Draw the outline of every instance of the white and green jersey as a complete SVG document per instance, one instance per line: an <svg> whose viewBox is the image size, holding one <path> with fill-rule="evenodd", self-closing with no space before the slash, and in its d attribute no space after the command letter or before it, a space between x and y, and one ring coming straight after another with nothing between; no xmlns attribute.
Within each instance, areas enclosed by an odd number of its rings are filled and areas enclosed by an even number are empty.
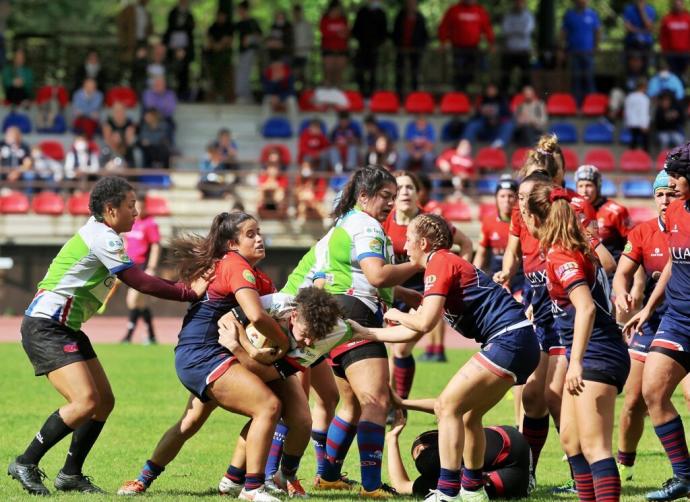
<svg viewBox="0 0 690 502"><path fill-rule="evenodd" d="M116 274L134 265L125 250L123 240L113 229L91 217L88 221L61 249L52 262L45 276L38 284L38 292L25 312L26 316L52 319L76 331L100 308L114 284Z"/></svg>
<svg viewBox="0 0 690 502"><path fill-rule="evenodd" d="M289 316L297 307L293 295L280 292L262 296L260 300L265 311L278 322L282 329L288 336L290 343L290 348L284 357L294 366L304 369L309 367L337 346L349 341L354 334L349 322L339 318L336 325L324 338L314 341L312 346L298 347L296 342L289 329Z"/></svg>
<svg viewBox="0 0 690 502"><path fill-rule="evenodd" d="M381 301L390 308L393 298L393 288L377 288L371 285L361 269L360 262L367 258L373 257L382 259L386 264L393 263L393 249L391 241L385 234L381 224L377 220L361 210L355 208L340 218L336 224L321 240L317 246L323 242L327 243L327 254L325 258L325 265L322 271L326 280L325 290L333 294L344 294L357 297L363 302L375 313L379 310Z"/></svg>
<svg viewBox="0 0 690 502"><path fill-rule="evenodd" d="M324 278L322 270L325 265L327 257L327 242L323 242L319 241L316 245L312 246L308 251L301 259L298 264L288 277L287 282L280 292L296 296L300 289L312 286L315 279Z"/></svg>

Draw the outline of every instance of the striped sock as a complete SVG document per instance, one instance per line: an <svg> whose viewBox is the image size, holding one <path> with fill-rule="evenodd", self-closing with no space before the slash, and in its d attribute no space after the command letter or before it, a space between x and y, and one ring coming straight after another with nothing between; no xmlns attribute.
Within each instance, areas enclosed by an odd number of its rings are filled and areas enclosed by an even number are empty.
<svg viewBox="0 0 690 502"><path fill-rule="evenodd" d="M583 454L579 454L568 458L574 478L580 502L596 502L594 487L593 483L592 472L588 463Z"/></svg>
<svg viewBox="0 0 690 502"><path fill-rule="evenodd" d="M246 476L246 470L238 468L230 464L225 474L226 478L237 484L244 484Z"/></svg>
<svg viewBox="0 0 690 502"><path fill-rule="evenodd" d="M269 478L278 471L282 454L283 445L288 428L284 423L280 422L276 425L265 469L265 474L266 478Z"/></svg>
<svg viewBox="0 0 690 502"><path fill-rule="evenodd" d="M462 470L461 486L464 490L469 491L478 491L484 486L483 475L482 476L483 470L481 469L469 469L465 467Z"/></svg>
<svg viewBox="0 0 690 502"><path fill-rule="evenodd" d="M440 471L440 475L437 484L437 489L445 495L451 497L457 497L460 491L461 481L461 477L460 470L452 470L441 468Z"/></svg>
<svg viewBox="0 0 690 502"><path fill-rule="evenodd" d="M153 481L163 472L165 468L156 464L152 460L147 460L140 472L139 476L136 479L142 483L148 488Z"/></svg>
<svg viewBox="0 0 690 502"><path fill-rule="evenodd" d="M281 471L284 476L289 479L294 479L300 464L301 459L301 455L291 455L283 453L281 461Z"/></svg>
<svg viewBox="0 0 690 502"><path fill-rule="evenodd" d="M357 433L357 426L349 423L336 416L332 421L329 427L327 435L326 445L325 466L322 478L327 481L335 481L339 479L342 467L342 464Z"/></svg>
<svg viewBox="0 0 690 502"><path fill-rule="evenodd" d="M681 418L678 416L667 423L654 427L655 432L660 440L672 465L673 472L675 476L685 478L690 478L690 459Z"/></svg>
<svg viewBox="0 0 690 502"><path fill-rule="evenodd" d="M360 457L361 480L362 486L366 491L373 491L377 489L381 486L381 469L385 430L385 426L367 421L360 421L357 427L357 439Z"/></svg>
<svg viewBox="0 0 690 502"><path fill-rule="evenodd" d="M532 453L532 472L536 471L536 469L540 454L547 439L549 430L549 416L548 414L540 418L533 418L526 415L523 416L522 433L529 445Z"/></svg>
<svg viewBox="0 0 690 502"><path fill-rule="evenodd" d="M312 430L311 436L316 456L317 466L316 472L317 476L322 476L325 469L326 442L327 438L327 431Z"/></svg>
<svg viewBox="0 0 690 502"><path fill-rule="evenodd" d="M597 502L616 502L620 501L621 487L620 477L616 463L613 457L610 457L591 464L591 469L596 499Z"/></svg>
<svg viewBox="0 0 690 502"><path fill-rule="evenodd" d="M636 451L630 452L624 452L618 449L617 458L617 462L622 465L627 466L632 466L635 464L636 456Z"/></svg>
<svg viewBox="0 0 690 502"><path fill-rule="evenodd" d="M415 372L415 361L414 356L410 355L402 358L394 357L394 365L393 374L396 392L404 399L408 397L412 386Z"/></svg>
<svg viewBox="0 0 690 502"><path fill-rule="evenodd" d="M246 491L254 490L261 487L265 481L265 473L247 473L246 476L244 487Z"/></svg>

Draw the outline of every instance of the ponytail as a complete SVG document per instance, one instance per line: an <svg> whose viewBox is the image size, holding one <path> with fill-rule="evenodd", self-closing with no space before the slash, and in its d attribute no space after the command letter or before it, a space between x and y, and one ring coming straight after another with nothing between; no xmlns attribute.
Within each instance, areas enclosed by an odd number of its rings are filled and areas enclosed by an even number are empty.
<svg viewBox="0 0 690 502"><path fill-rule="evenodd" d="M364 167L357 169L343 189L340 197L333 211L332 216L336 219L341 217L354 208L360 195L364 194L372 198L384 185L389 184L396 185L396 179L388 170L381 166L375 165L369 165Z"/></svg>
<svg viewBox="0 0 690 502"><path fill-rule="evenodd" d="M557 179L559 176L562 177L565 169L565 163L563 153L559 145L557 136L553 134L545 134L540 137L534 149L530 150L526 161L519 174L519 178L523 178L535 171L542 170L553 179Z"/></svg>

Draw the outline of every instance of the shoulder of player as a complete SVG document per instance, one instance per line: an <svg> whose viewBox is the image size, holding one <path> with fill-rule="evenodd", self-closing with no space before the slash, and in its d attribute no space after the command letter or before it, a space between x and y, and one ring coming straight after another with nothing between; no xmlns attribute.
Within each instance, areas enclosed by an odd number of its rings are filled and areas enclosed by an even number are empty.
<svg viewBox="0 0 690 502"><path fill-rule="evenodd" d="M92 216L85 225L81 227L78 233L89 247L99 245L113 251L117 251L124 248L124 243L123 238L110 227L104 223L96 221Z"/></svg>
<svg viewBox="0 0 690 502"><path fill-rule="evenodd" d="M380 222L368 214L363 211L352 211L345 216L341 224L342 227L350 232L371 231L377 230L377 231L382 232L382 226Z"/></svg>

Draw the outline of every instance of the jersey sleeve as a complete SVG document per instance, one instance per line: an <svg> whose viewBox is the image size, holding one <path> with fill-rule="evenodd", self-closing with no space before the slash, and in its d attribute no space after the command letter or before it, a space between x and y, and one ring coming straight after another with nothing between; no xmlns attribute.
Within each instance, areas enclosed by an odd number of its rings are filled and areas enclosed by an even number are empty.
<svg viewBox="0 0 690 502"><path fill-rule="evenodd" d="M108 270L112 274L116 274L133 266L134 264L125 249L124 242L122 238L113 231L109 231L101 235L91 243L91 251L97 258Z"/></svg>
<svg viewBox="0 0 690 502"><path fill-rule="evenodd" d="M220 261L216 269L216 278L214 282L214 290L225 296L233 294L242 289L247 288L253 289L258 292L256 274L248 264L237 260L233 260L232 257L227 257Z"/></svg>
<svg viewBox="0 0 690 502"><path fill-rule="evenodd" d="M424 277L424 297L433 295L447 296L451 286L452 276L451 265L441 258L437 256L428 263Z"/></svg>
<svg viewBox="0 0 690 502"><path fill-rule="evenodd" d="M489 223L485 218L482 222L481 227L479 241L479 245L485 248L491 248L491 243L489 237L491 232L489 228L488 229ZM511 229L512 227L512 216L511 218Z"/></svg>
<svg viewBox="0 0 690 502"><path fill-rule="evenodd" d="M641 264L643 259L642 238L642 232L639 224L630 231L627 237L628 239L623 250L623 255L636 263Z"/></svg>
<svg viewBox="0 0 690 502"><path fill-rule="evenodd" d="M522 216L521 215L519 209L516 204L513 208L511 214L510 226L509 231L510 235L512 235L516 237L520 237L521 233L521 228L523 224Z"/></svg>
<svg viewBox="0 0 690 502"><path fill-rule="evenodd" d="M358 261L372 257L379 258L385 261L385 255L386 237L380 225L376 226L370 225L356 231L352 237L356 257Z"/></svg>
<svg viewBox="0 0 690 502"><path fill-rule="evenodd" d="M583 284L587 284L587 279L586 272L583 266L583 262L584 256L580 253L572 253L557 250L549 253L548 258L549 265L554 273L553 275L558 281L564 290L569 292L577 286Z"/></svg>

